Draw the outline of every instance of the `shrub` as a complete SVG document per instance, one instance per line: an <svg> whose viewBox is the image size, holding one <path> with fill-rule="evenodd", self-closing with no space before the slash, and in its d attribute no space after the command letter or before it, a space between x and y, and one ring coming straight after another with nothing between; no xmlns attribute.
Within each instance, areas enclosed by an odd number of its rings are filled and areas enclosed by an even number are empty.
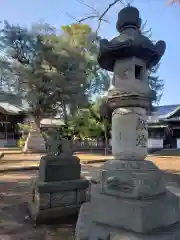
<svg viewBox="0 0 180 240"><path fill-rule="evenodd" d="M26 138L25 137L21 137L18 141L17 145L19 146L17 147L23 147L25 144Z"/></svg>

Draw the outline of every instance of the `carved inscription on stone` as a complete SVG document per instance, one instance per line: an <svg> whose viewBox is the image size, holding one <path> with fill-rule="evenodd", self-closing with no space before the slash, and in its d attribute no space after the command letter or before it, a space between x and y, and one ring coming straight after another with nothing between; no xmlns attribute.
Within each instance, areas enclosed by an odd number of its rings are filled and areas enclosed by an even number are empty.
<svg viewBox="0 0 180 240"><path fill-rule="evenodd" d="M136 130L147 130L147 125L146 121L140 118L138 118L137 125L136 126Z"/></svg>
<svg viewBox="0 0 180 240"><path fill-rule="evenodd" d="M141 171L148 170L157 170L156 164L155 166L152 162L144 161L140 162L142 161L137 162L135 161L122 161L118 162L118 163L115 168L117 170L143 170Z"/></svg>
<svg viewBox="0 0 180 240"><path fill-rule="evenodd" d="M140 118L139 117L137 122L136 129L136 146L139 147L145 148L147 147L147 143L148 139L146 135L142 132L147 131L147 124L145 120Z"/></svg>
<svg viewBox="0 0 180 240"><path fill-rule="evenodd" d="M145 172L147 174L137 175L134 171L133 175L130 174L126 176L122 174L122 175L117 176L117 174L115 177L112 171L112 176L103 176L102 179L103 184L102 188L102 192L108 194L119 196L124 196L132 198L136 198L140 199L143 198L147 198L158 195L164 193L165 189L162 184L161 177L158 172L154 174L154 173Z"/></svg>
<svg viewBox="0 0 180 240"><path fill-rule="evenodd" d="M147 140L148 140L146 136L143 134L137 134L136 139L136 146L139 147L146 148L147 146Z"/></svg>
<svg viewBox="0 0 180 240"><path fill-rule="evenodd" d="M66 191L64 192L56 193L52 193L51 196L51 207L58 207L62 206L71 205L76 203L76 192L74 191Z"/></svg>
<svg viewBox="0 0 180 240"><path fill-rule="evenodd" d="M113 190L117 190L121 192L128 193L132 192L134 187L133 185L133 181L132 180L126 181L121 181L119 178L115 177L109 177L106 182L106 184L107 188Z"/></svg>

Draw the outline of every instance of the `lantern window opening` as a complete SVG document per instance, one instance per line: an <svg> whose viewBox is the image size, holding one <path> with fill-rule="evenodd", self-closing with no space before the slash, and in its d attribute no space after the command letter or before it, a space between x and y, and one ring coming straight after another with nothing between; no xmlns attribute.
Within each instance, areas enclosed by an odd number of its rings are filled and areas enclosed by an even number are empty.
<svg viewBox="0 0 180 240"><path fill-rule="evenodd" d="M143 74L143 67L144 66L135 64L135 79L137 79L142 80Z"/></svg>

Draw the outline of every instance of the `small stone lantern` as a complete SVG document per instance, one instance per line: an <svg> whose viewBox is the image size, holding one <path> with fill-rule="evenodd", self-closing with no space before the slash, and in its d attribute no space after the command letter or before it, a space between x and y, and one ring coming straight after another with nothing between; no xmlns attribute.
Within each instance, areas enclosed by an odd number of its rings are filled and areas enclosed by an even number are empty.
<svg viewBox="0 0 180 240"><path fill-rule="evenodd" d="M147 155L147 143L148 139L147 118L148 111L151 106L151 93L148 81L148 71L159 62L165 51L166 46L164 41L160 41L155 44L140 32L141 22L138 9L128 6L119 12L118 19L116 27L120 35L109 41L105 39L100 41L100 52L98 58L99 65L103 68L114 73L111 85L108 94L107 108L112 110L112 152L114 159L106 162L103 166L100 175L100 184L92 187L92 194L90 203L83 204L81 208L76 228L76 240L90 239L95 240L115 239L146 240L163 239L165 240L180 239L180 229L170 227L174 224L180 221L179 197L167 190L162 179L162 173L153 162L144 160Z"/></svg>

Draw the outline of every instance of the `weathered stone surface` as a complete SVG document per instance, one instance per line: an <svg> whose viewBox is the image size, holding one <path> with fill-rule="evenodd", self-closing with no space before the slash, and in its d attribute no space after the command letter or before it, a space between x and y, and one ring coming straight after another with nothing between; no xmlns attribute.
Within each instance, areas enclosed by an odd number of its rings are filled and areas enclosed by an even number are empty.
<svg viewBox="0 0 180 240"><path fill-rule="evenodd" d="M48 209L50 206L50 193L40 193L35 190L34 192L34 196L33 197L34 201L33 201L35 205L36 205L38 209Z"/></svg>
<svg viewBox="0 0 180 240"><path fill-rule="evenodd" d="M90 236L86 239L91 240L100 240L98 239L105 240L179 240L180 238L180 224L175 225L171 226L166 229L159 229L158 231L147 234L136 233L129 231L117 229L110 228L106 226L99 225L93 224L93 231L91 231Z"/></svg>
<svg viewBox="0 0 180 240"><path fill-rule="evenodd" d="M117 60L114 67L114 74L112 83L113 83L114 88L110 89L108 92L108 98L110 95L109 96L110 92L112 96L120 98L124 96L128 99L132 96L135 95L143 96L147 98L149 97L150 91L149 87L147 83L147 76L145 62L140 59L133 57L132 58L121 60ZM135 71L135 66L139 66L140 70L138 76L136 76ZM135 82L136 80L136 84L132 84ZM116 96L115 94L116 91Z"/></svg>
<svg viewBox="0 0 180 240"><path fill-rule="evenodd" d="M61 156L43 156L40 161L39 172L39 178L41 181L48 182L54 181L71 180L80 179L81 166L80 163L79 159L75 156L67 155L63 155Z"/></svg>
<svg viewBox="0 0 180 240"><path fill-rule="evenodd" d="M76 189L73 191L64 191L59 193L55 192L56 193L51 193L51 208L57 207L61 207L63 206L76 204Z"/></svg>
<svg viewBox="0 0 180 240"><path fill-rule="evenodd" d="M147 125L146 120L145 109L137 108L132 108L128 107L130 108L119 108L115 110L114 111L112 115L112 153L114 157L120 160L144 160L147 154L147 144L148 136Z"/></svg>
<svg viewBox="0 0 180 240"><path fill-rule="evenodd" d="M124 240L128 239L135 240L180 240L180 224L172 224L179 221L179 199L170 193L170 195L166 197L154 200L154 204L152 200L144 201L144 206L146 206L144 210L140 207L143 207L143 201L129 201L125 198L114 198L116 202L110 201L109 197L105 197L101 194L99 194L99 190L97 190L95 185L92 190L92 198L90 203L86 203L82 205L79 215L76 227L76 240L97 240L101 239L106 240L113 239ZM129 227L131 223L135 227L136 225L136 231L128 230L128 225ZM122 221L126 222L126 226L121 226ZM160 221L164 227L159 226ZM96 191L98 196L94 196ZM142 231L137 232L137 229ZM150 224L152 228L149 229ZM175 199L173 201L171 197ZM101 221L97 222L97 219ZM156 225L158 222L158 226Z"/></svg>
<svg viewBox="0 0 180 240"><path fill-rule="evenodd" d="M59 219L62 217L66 216L70 216L78 213L81 206L81 204L70 205L65 207L64 206L62 207L50 208L45 210L41 210L37 208L37 207L34 203L30 202L28 202L28 209L31 217L33 221L38 222L36 223L43 222L48 222L52 220Z"/></svg>
<svg viewBox="0 0 180 240"><path fill-rule="evenodd" d="M76 180L67 181L51 182L44 182L36 180L35 182L33 181L32 185L33 191L32 198L28 204L28 208L31 216L34 221L46 221L50 219L55 219L60 217L65 216L76 214L79 210L82 203L86 202L88 199L86 195L86 192L89 186L89 181L85 179L78 179Z"/></svg>
<svg viewBox="0 0 180 240"><path fill-rule="evenodd" d="M168 226L180 221L179 198L170 192L160 195L157 197L151 198L144 200L138 200L123 198L118 198L115 196L108 196L100 193L100 186L96 185L93 189L91 200L91 207L92 221L100 223L110 225L108 226L123 228L137 232L147 232L157 228L162 227Z"/></svg>
<svg viewBox="0 0 180 240"><path fill-rule="evenodd" d="M155 44L147 37L142 34L140 30L141 24L141 19L139 16L139 10L131 6L122 9L118 14L117 29L119 31L120 35L114 38L110 42L106 39L101 39L100 44L100 50L98 58L98 61L101 67L109 71L113 71L114 65L118 59L126 59L133 56L137 57L144 60L146 62L146 66L149 68L155 65L159 62L165 51L166 45L164 41L159 41Z"/></svg>
<svg viewBox="0 0 180 240"><path fill-rule="evenodd" d="M163 182L162 173L152 162L148 161L116 161L110 160L103 165L103 169L100 174L100 177L102 185L102 193L121 197L125 197L132 198L141 199L158 195L164 193L166 190Z"/></svg>
<svg viewBox="0 0 180 240"><path fill-rule="evenodd" d="M106 170L111 170L128 171L132 172L131 171L141 172L146 171L160 171L156 165L152 162L147 160L145 162L144 160L140 161L139 160L139 159L124 160L114 159L116 160L109 160L104 163L101 168L101 169Z"/></svg>
<svg viewBox="0 0 180 240"><path fill-rule="evenodd" d="M86 192L83 190L78 190L77 193L77 203L83 203L86 199Z"/></svg>
<svg viewBox="0 0 180 240"><path fill-rule="evenodd" d="M153 172L133 173L121 172L121 176L118 171L105 171L101 174L103 174L102 193L117 196L124 197L141 199L159 195L160 194L164 193L166 190L163 184L163 181L160 174L157 174L160 172Z"/></svg>
<svg viewBox="0 0 180 240"><path fill-rule="evenodd" d="M77 189L82 190L89 187L89 181L86 179L80 178L82 179L71 180L67 181L51 182L43 182L39 180L37 180L33 183L32 187L37 190L37 192L45 193L54 192L59 192L69 190L69 191L72 190Z"/></svg>
<svg viewBox="0 0 180 240"><path fill-rule="evenodd" d="M76 240L111 240L109 239L120 240L152 240L159 239L170 240L180 239L180 225L178 230L168 227L180 221L180 210L179 197L169 191L163 186L161 172L149 162L146 164L142 162L147 155L147 143L148 137L147 122L147 112L150 108L153 99L152 92L149 87L148 74L148 70L159 62L165 51L166 45L164 41L160 41L155 44L140 32L141 20L138 9L129 6L122 9L119 13L116 27L120 35L109 41L103 38L100 42L100 52L98 58L99 65L104 69L115 72L112 81L107 97L107 107L103 114L112 124L112 153L115 158L114 164L112 161L106 163L100 175L101 181L101 185L97 185L92 188L91 202L82 205L76 227ZM162 228L166 228L172 232L167 233L163 232ZM112 113L112 118L107 114ZM125 229L128 231L123 231L119 229ZM112 111L108 110L109 107Z"/></svg>
<svg viewBox="0 0 180 240"><path fill-rule="evenodd" d="M91 203L85 203L81 206L78 218L76 225L75 234L75 240L88 240L90 239L90 235L91 231L95 231L94 230L92 226L92 216L91 211L92 207Z"/></svg>

